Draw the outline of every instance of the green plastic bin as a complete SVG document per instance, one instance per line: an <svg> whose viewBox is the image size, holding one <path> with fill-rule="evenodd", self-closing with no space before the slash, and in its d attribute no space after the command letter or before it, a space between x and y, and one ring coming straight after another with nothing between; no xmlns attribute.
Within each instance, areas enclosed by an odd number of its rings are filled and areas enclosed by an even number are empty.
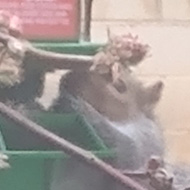
<svg viewBox="0 0 190 190"><path fill-rule="evenodd" d="M2 134L0 142L0 148L9 156L11 168L7 170L0 171L0 188L3 190L48 190L50 187L50 180L52 168L55 161L61 159L68 159L70 157L59 151L53 146L41 140L33 134L28 131L21 128L8 121L1 117L0 120L0 130ZM102 158L111 158L113 154L104 144L100 138L96 134L93 128L86 123L80 115L74 114L66 114L44 113L40 113L32 115L34 121L43 126L47 129L70 141L75 144L88 150L92 150L96 155Z"/></svg>
<svg viewBox="0 0 190 190"><path fill-rule="evenodd" d="M86 42L80 43L64 43L60 42L54 43L43 43L37 42L32 44L34 45L34 46L41 49L54 52L61 53L75 54L80 55L93 55L105 44L93 43Z"/></svg>
<svg viewBox="0 0 190 190"><path fill-rule="evenodd" d="M50 185L51 173L55 162L60 160L69 159L67 155L59 151L53 146L36 137L35 135L26 130L24 130L0 117L0 131L3 135L0 139L0 149L8 155L11 168L7 170L0 171L0 189L5 190L50 190ZM34 121L51 131L64 138L81 147L94 152L99 157L105 159L111 159L114 157L114 153L106 147L101 139L97 135L92 126L88 125L81 116L75 113L58 114L47 112L34 112L30 114ZM86 43L82 44L78 43L70 43L66 44L60 43L33 43L36 47L50 51L62 53L66 53L88 55L94 55L101 46L100 44L96 44Z"/></svg>

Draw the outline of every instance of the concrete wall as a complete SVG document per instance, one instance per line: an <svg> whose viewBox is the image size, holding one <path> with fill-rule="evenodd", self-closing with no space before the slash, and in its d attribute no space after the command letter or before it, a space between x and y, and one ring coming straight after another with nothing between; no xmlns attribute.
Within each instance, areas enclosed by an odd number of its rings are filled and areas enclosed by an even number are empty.
<svg viewBox="0 0 190 190"><path fill-rule="evenodd" d="M189 20L190 18L190 1L188 0L132 0L134 1L128 0L94 0L93 19L96 20L118 20L131 19L133 20L138 19L142 20L146 19L146 20L150 19L152 20L161 19L174 20L172 19L179 20Z"/></svg>
<svg viewBox="0 0 190 190"><path fill-rule="evenodd" d="M136 71L141 78L149 82L159 79L163 80L165 84L165 87L162 99L157 109L158 115L164 128L164 132L168 148L168 158L173 161L190 162L190 90L190 0L94 0L93 12L92 35L92 41L101 42L106 41L106 28L109 27L114 34L120 34L131 31L135 34L138 34L141 39L152 47L150 52L152 56L146 59L140 67Z"/></svg>

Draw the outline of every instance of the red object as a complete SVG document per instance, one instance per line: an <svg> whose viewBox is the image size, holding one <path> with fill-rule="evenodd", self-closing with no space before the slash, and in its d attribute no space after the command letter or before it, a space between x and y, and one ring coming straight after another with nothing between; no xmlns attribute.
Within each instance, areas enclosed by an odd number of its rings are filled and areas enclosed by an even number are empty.
<svg viewBox="0 0 190 190"><path fill-rule="evenodd" d="M51 40L58 40L62 39L71 40L77 40L79 36L80 20L80 11L79 0L8 0L10 1L4 0L0 0L0 9L10 11L11 15L15 15L22 19L23 26L23 30L24 36L28 39Z"/></svg>

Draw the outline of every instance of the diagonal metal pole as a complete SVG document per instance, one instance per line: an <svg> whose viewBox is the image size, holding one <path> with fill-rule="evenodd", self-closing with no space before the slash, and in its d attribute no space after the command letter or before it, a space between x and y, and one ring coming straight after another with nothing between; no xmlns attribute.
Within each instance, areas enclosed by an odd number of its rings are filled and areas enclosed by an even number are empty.
<svg viewBox="0 0 190 190"><path fill-rule="evenodd" d="M36 58L42 61L47 61L50 65L64 69L72 69L73 67L76 68L81 69L88 68L92 65L93 61L93 57L92 56L84 55L79 55L59 53L52 52L43 50L33 47L31 43L23 39L18 39L11 36L7 34L0 32L0 43L3 43L5 46L5 48L10 41L14 42L15 46L18 46L19 45L25 53L26 58L28 56L34 58Z"/></svg>
<svg viewBox="0 0 190 190"><path fill-rule="evenodd" d="M36 135L54 145L58 148L76 159L81 161L86 164L100 170L109 176L115 181L126 189L137 190L147 190L130 178L124 175L119 171L108 164L99 159L93 154L89 151L87 151L81 148L76 146L62 138L49 131L45 129L41 126L28 119L16 111L8 107L4 104L0 102L0 114L8 120L13 122L20 127L21 127L30 131Z"/></svg>

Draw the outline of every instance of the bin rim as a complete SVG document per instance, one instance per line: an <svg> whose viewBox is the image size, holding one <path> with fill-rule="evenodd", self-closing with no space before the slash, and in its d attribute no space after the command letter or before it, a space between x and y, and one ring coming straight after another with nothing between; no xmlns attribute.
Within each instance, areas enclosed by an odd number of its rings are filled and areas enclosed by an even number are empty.
<svg viewBox="0 0 190 190"><path fill-rule="evenodd" d="M22 158L29 159L38 158L45 159L66 159L70 157L72 157L61 151L31 151L33 150L27 151L18 151L6 150L1 152L5 154L10 158ZM97 156L97 157L102 158L115 158L115 154L114 150L108 149L110 150L104 151L93 151L91 152Z"/></svg>

